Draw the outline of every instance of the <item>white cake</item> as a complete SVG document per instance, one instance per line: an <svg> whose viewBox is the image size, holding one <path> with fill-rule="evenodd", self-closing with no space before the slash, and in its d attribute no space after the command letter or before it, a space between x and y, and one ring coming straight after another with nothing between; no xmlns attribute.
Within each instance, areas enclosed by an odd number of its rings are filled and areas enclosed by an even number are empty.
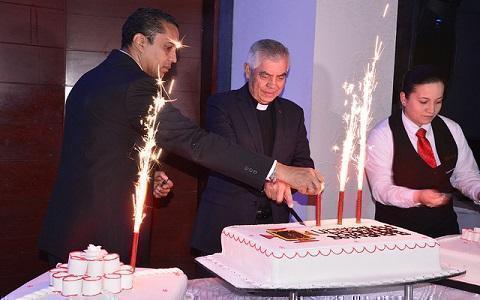
<svg viewBox="0 0 480 300"><path fill-rule="evenodd" d="M187 286L187 277L179 268L163 269L138 269L134 271L132 267L121 263L118 254L108 253L99 246L89 245L88 250L71 252L69 256L68 264L60 264L55 268L44 274L46 280L27 285L33 292L14 296L19 299L116 299L137 299L141 300L158 299L179 300L184 298Z"/></svg>
<svg viewBox="0 0 480 300"><path fill-rule="evenodd" d="M438 239L440 246L440 252L441 264L445 267L466 269L466 274L452 278L452 279L476 285L480 285L480 228L473 229L463 229L461 235L447 236Z"/></svg>
<svg viewBox="0 0 480 300"><path fill-rule="evenodd" d="M377 280L422 274L429 274L441 271L439 259L439 245L436 240L398 227L371 220L363 219L359 225L352 219L343 219L343 225L337 225L335 220L322 220L322 226L316 227L313 222L309 222L304 226L297 223L231 226L224 229L221 236L222 252L217 258L250 281L281 286L310 282L345 282L363 280Z"/></svg>

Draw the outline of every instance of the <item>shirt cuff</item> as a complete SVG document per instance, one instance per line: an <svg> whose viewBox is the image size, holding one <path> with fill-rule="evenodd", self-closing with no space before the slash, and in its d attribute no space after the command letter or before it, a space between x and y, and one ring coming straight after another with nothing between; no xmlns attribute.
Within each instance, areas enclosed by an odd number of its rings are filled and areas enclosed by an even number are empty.
<svg viewBox="0 0 480 300"><path fill-rule="evenodd" d="M266 178L264 179L267 181L275 181L276 177L276 170L277 160L274 160L274 161L270 170L268 173Z"/></svg>
<svg viewBox="0 0 480 300"><path fill-rule="evenodd" d="M480 190L477 194L477 198L476 199L472 199L474 203L474 204L479 205L480 205Z"/></svg>
<svg viewBox="0 0 480 300"><path fill-rule="evenodd" d="M414 199L415 193L419 190L409 190L405 192L404 196L406 197L405 206L407 208L415 207L419 207L422 206L422 203L418 203L414 201Z"/></svg>

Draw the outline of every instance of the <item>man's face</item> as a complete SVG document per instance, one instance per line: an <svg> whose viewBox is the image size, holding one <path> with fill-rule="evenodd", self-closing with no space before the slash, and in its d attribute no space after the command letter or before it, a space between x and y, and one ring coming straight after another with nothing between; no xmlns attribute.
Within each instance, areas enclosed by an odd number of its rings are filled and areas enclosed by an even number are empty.
<svg viewBox="0 0 480 300"><path fill-rule="evenodd" d="M419 126L430 123L439 112L442 106L444 87L443 83L439 82L433 82L435 83L420 84L416 85L407 99L404 92L400 92L400 96L405 115L412 121Z"/></svg>
<svg viewBox="0 0 480 300"><path fill-rule="evenodd" d="M270 104L283 90L285 85L288 68L288 58L284 56L281 56L273 58L264 57L260 56L260 63L253 71L248 64L245 64L245 74L248 81L249 90L254 99L261 104Z"/></svg>
<svg viewBox="0 0 480 300"><path fill-rule="evenodd" d="M160 33L156 34L151 45L147 40L144 46L143 51L140 57L140 64L145 72L151 76L156 78L159 74L161 78L169 71L173 64L177 62L176 55L176 46L174 42L179 40L179 31L175 25L166 22L164 23L165 33Z"/></svg>

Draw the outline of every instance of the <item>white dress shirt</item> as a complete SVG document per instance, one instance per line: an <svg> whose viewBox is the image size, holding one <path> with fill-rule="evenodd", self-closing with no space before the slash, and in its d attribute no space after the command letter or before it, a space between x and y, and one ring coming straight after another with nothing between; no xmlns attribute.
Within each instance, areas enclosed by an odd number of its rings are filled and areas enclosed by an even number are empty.
<svg viewBox="0 0 480 300"><path fill-rule="evenodd" d="M367 139L367 159L365 167L374 199L384 204L405 208L417 206L420 204L414 203L413 196L416 190L400 186L394 185L392 168L394 151L393 148L393 136L387 118L379 123L371 130ZM454 139L458 149L458 156L455 168L450 179L452 186L460 191L469 198L478 201L480 196L480 175L478 167L471 150L459 125L450 119L439 115L446 124ZM416 133L420 127L407 118L402 111L402 122L410 140L415 150L417 151L417 140ZM426 130L426 137L430 143L438 166L441 163L438 156L435 144L435 140L431 124L428 124L420 126Z"/></svg>

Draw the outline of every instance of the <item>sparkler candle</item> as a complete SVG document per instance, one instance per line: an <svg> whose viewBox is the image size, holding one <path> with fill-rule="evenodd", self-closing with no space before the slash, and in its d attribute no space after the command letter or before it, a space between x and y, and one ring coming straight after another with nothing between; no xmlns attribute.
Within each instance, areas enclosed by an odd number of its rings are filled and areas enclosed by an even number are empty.
<svg viewBox="0 0 480 300"><path fill-rule="evenodd" d="M356 94L352 93L354 86L353 84L344 83L343 87L347 95L351 95L351 103L350 112L344 115L344 120L346 123L346 135L342 146L343 146L341 158L341 163L339 179L340 186L339 191L338 207L337 216L337 224L341 225L343 217L344 195L345 187L348 175L348 170L349 162L351 159L355 144L357 127L358 121L357 121L359 112L358 97Z"/></svg>
<svg viewBox="0 0 480 300"><path fill-rule="evenodd" d="M146 132L143 138L144 144L142 148L138 149L139 153L139 167L138 180L135 185L135 194L133 195L134 211L134 224L133 239L130 265L135 269L138 245L140 226L145 216L144 210L144 206L150 174L153 164L159 156L161 152L161 149L156 147L155 137L159 124L157 117L159 112L167 100L163 96L164 93L168 96L163 85L164 83L158 74L157 82L158 87L157 94L153 99L153 103L149 107L148 113L143 122L144 127ZM159 66L158 68L158 73L160 75Z"/></svg>
<svg viewBox="0 0 480 300"><path fill-rule="evenodd" d="M321 207L322 195L324 188L324 184L322 181L321 189L320 193L316 195L316 226L320 226L321 224Z"/></svg>
<svg viewBox="0 0 480 300"><path fill-rule="evenodd" d="M135 271L140 226L145 216L144 210L144 206L150 174L154 162L158 160L161 152L161 148L156 147L155 138L159 124L157 118L158 114L167 101L170 101L169 94L174 85L172 81L168 94L165 89L160 74L160 67L158 64L157 69L157 78L156 82L158 87L156 96L153 97L153 101L148 110L147 115L142 122L145 130L145 135L143 136L144 146L138 149L139 160L138 164L139 168L138 179L135 185L135 193L132 195L134 208L134 224L133 239L130 264ZM177 50L186 46L182 43L183 40L175 40L171 39L168 41L172 42ZM167 95L168 100L162 96Z"/></svg>
<svg viewBox="0 0 480 300"><path fill-rule="evenodd" d="M338 203L337 218L337 223L338 225L342 225L343 220L343 216L344 198L344 191L340 190L339 193Z"/></svg>
<svg viewBox="0 0 480 300"><path fill-rule="evenodd" d="M316 226L320 226L321 224L321 193L316 195Z"/></svg>
<svg viewBox="0 0 480 300"><path fill-rule="evenodd" d="M158 114L167 101L172 101L169 96L173 86L172 81L168 94L163 85L164 83L160 75L160 66L157 66L157 95L153 98L153 102L148 109L147 115L142 122L145 130L145 135L143 136L144 146L138 149L138 179L135 185L135 192L132 196L134 212L133 238L132 251L130 258L130 264L135 272L135 266L137 262L137 258L138 240L140 232L140 226L145 216L143 209L147 192L148 183L150 179L150 173L152 169L153 162L157 161L163 149L156 147L155 138L159 123L157 119ZM169 41L174 44L177 50L186 46L182 44L183 39L177 40L170 39ZM167 95L168 100L162 96Z"/></svg>
<svg viewBox="0 0 480 300"><path fill-rule="evenodd" d="M362 198L363 196L362 189L358 189L357 192L356 210L356 223L361 223L362 207Z"/></svg>
<svg viewBox="0 0 480 300"><path fill-rule="evenodd" d="M360 109L359 124L358 135L359 133L359 152L357 162L357 190L356 213L356 222L361 223L362 194L364 174L364 169L366 154L366 142L368 125L371 119L370 110L373 97L373 93L377 85L376 78L376 63L379 59L383 50L382 43L377 35L375 43L374 55L372 63L367 65L367 69L360 87L362 101Z"/></svg>

